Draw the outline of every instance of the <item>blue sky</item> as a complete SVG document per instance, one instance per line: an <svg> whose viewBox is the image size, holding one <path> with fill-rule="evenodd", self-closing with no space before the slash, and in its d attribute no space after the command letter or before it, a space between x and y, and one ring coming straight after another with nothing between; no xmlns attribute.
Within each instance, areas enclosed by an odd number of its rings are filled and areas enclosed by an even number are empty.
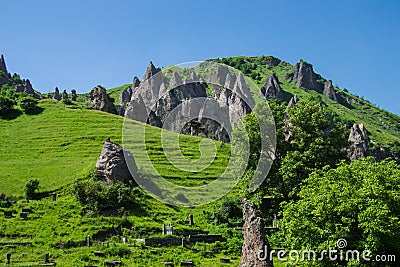
<svg viewBox="0 0 400 267"><path fill-rule="evenodd" d="M377 1L276 1L189 1L82 1L2 0L0 4L0 17L2 28L0 35L0 53L4 53L9 72L17 72L24 78L29 78L36 89L42 92L53 91L55 87L69 90L75 88L79 92L87 92L98 83L108 88L131 82L134 76L142 76L150 59L158 66L165 66L208 58L244 55L272 55L294 64L302 58L314 65L315 71L353 93L364 97L373 103L394 113L400 114L400 93L398 80L400 61L400 1L391 0Z"/></svg>

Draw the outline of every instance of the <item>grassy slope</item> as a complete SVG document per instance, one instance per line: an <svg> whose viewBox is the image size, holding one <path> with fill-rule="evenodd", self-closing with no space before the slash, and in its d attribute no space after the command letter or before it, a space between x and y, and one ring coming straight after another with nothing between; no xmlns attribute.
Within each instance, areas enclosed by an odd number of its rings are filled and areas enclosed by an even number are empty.
<svg viewBox="0 0 400 267"><path fill-rule="evenodd" d="M102 148L105 138L110 137L114 141L121 143L123 121L122 117L92 110L72 109L59 102L52 100L42 100L39 106L43 108L43 113L36 115L22 115L12 120L1 119L0 128L0 136L1 144L0 155L2 159L0 166L0 191L10 195L22 195L26 181L35 178L39 179L42 190L48 191L54 190L79 178L85 177L89 171L93 168ZM178 183L196 184L211 180L217 177L223 172L228 158L229 146L221 146L221 142L215 142L220 151L217 161L201 172L192 173L179 171L176 167L168 163L163 153L160 138L160 129L155 127L146 127L146 138L152 141L147 144L147 149L156 169L164 176ZM198 148L201 138L181 135L179 139L181 149L186 157L195 159L199 157L200 153ZM173 133L166 133L171 138L177 135ZM135 160L140 161L140 157Z"/></svg>
<svg viewBox="0 0 400 267"><path fill-rule="evenodd" d="M252 80L257 84L259 89L263 85L266 79L270 74L275 73L280 80L282 89L286 92L285 99L287 102L292 95L296 94L301 98L310 98L319 99L323 102L328 105L328 107L340 116L344 120L353 121L356 123L363 123L370 134L370 138L374 141L383 146L390 147L395 141L400 142L400 131L399 127L400 123L400 116L381 109L367 101L361 98L342 91L336 87L336 90L340 91L364 103L364 105L360 106L356 104L352 104L350 109L333 101L314 91L306 92L302 89L296 87L294 82L289 82L284 78L288 72L292 72L293 67L291 64L284 62L275 67L270 67L262 63L264 56L260 56L256 57L235 57L232 59L242 59L243 64L254 64L255 68L244 74L251 75L251 71L253 71L260 74L261 78L260 80ZM256 101L261 101L259 91L252 90L252 93ZM224 61L224 59L217 59L218 62Z"/></svg>

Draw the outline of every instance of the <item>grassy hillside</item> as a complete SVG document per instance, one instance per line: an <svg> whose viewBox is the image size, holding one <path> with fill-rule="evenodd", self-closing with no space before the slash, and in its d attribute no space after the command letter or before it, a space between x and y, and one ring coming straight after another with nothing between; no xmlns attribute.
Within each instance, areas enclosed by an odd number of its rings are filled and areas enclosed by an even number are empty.
<svg viewBox="0 0 400 267"><path fill-rule="evenodd" d="M267 62L274 58L270 56L245 57L236 57L216 59L211 60L226 64L237 68L250 77L258 85L258 89L263 85L266 79L270 74L275 73L279 79L282 88L285 92L285 101L287 101L296 93L300 98L313 99L323 102L333 111L339 115L342 120L357 123L363 123L370 134L370 139L383 146L392 148L395 142L400 142L400 116L384 110L374 105L361 97L353 95L345 90L335 87L336 91L346 95L363 104L361 105L352 103L347 107L339 104L314 91L307 92L301 88L296 87L294 81L290 82L285 78L286 74L292 72L293 65L286 62L282 61L276 66L268 66ZM260 101L261 99L259 90L253 90L252 93L256 101ZM328 76L323 78L329 79Z"/></svg>
<svg viewBox="0 0 400 267"><path fill-rule="evenodd" d="M0 155L2 159L0 166L0 191L9 195L22 195L26 181L37 178L40 182L43 191L49 191L54 190L77 179L85 177L94 166L101 151L104 141L108 136L113 141L121 143L123 121L122 117L98 111L75 108L53 100L42 100L39 105L43 110L40 114L34 115L23 114L14 119L0 119ZM178 183L198 184L214 179L224 171L229 154L229 146L221 146L220 142L215 142L220 152L216 162L203 171L193 173L183 172L168 163L162 150L160 138L160 129L155 127L146 127L146 136L149 140L147 150L157 170L164 176ZM202 138L180 135L180 145L184 155L190 158L200 157L199 144ZM169 133L172 138L177 134ZM140 162L140 158L135 159Z"/></svg>

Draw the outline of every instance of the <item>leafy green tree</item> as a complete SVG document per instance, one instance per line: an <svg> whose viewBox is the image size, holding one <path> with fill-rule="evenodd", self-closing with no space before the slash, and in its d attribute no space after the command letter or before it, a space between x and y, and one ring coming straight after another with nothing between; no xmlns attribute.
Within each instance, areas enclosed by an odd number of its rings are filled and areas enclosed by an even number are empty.
<svg viewBox="0 0 400 267"><path fill-rule="evenodd" d="M25 195L27 199L33 199L36 193L36 192L39 188L39 180L35 179L32 179L28 181L25 186Z"/></svg>
<svg viewBox="0 0 400 267"><path fill-rule="evenodd" d="M24 111L26 113L30 113L34 111L37 108L38 100L31 96L26 96L22 98L20 102L20 106Z"/></svg>
<svg viewBox="0 0 400 267"><path fill-rule="evenodd" d="M330 247L334 248L338 239L343 237L348 241L345 249L362 251L367 250L372 251L372 255L382 254L387 255L400 255L400 240L398 236L400 229L400 166L393 161L386 160L378 163L371 158L355 161L350 164L343 162L335 169L324 168L314 172L308 177L299 193L299 201L289 203L284 206L283 218L280 222L280 226L287 245L292 249L310 249L321 251ZM334 266L332 262L321 262L321 265ZM348 264L354 266L364 264L353 262Z"/></svg>
<svg viewBox="0 0 400 267"><path fill-rule="evenodd" d="M325 166L334 167L342 160L346 159L346 153L345 149L348 145L346 134L344 127L338 123L335 123L332 115L320 103L309 101L300 101L295 107L287 111L288 118L286 126L283 126L287 129L286 136L289 146L280 163L279 174L281 178L279 190L284 197L295 197L300 190L302 181L315 169L320 169Z"/></svg>
<svg viewBox="0 0 400 267"><path fill-rule="evenodd" d="M0 114L5 114L11 110L12 110L15 103L14 101L7 97L0 95Z"/></svg>
<svg viewBox="0 0 400 267"><path fill-rule="evenodd" d="M280 197L291 198L296 198L298 192L304 179L315 169L319 169L327 165L334 168L340 161L346 159L346 154L345 149L348 145L345 131L343 126L338 122L334 122L334 116L329 113L326 109L317 102L309 101L300 101L295 108L286 110L286 104L273 101L269 101L269 106L275 119L276 135L276 145L275 158L269 173L260 189L262 195L276 195ZM257 104L253 112L244 118L246 130L249 136L250 148L250 157L248 169L255 169L260 158L261 135L257 119L255 114L266 114L266 110L265 104Z"/></svg>

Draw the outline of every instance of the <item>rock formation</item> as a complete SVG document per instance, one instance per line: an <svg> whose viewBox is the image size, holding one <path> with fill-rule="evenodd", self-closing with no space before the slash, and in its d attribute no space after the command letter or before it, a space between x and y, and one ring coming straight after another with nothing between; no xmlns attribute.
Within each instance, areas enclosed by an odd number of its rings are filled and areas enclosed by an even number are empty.
<svg viewBox="0 0 400 267"><path fill-rule="evenodd" d="M267 77L267 78L264 84L261 88L260 90L261 94L262 97L267 98L282 99L283 95L283 92L280 86L279 81L277 76L274 73Z"/></svg>
<svg viewBox="0 0 400 267"><path fill-rule="evenodd" d="M8 74L8 73L4 57L5 56L1 55L0 62L0 71L2 71L5 73L3 74Z"/></svg>
<svg viewBox="0 0 400 267"><path fill-rule="evenodd" d="M128 103L130 101L132 94L132 88L130 87L126 89L125 89L120 92L119 100L118 104L121 105L125 104L123 103Z"/></svg>
<svg viewBox="0 0 400 267"><path fill-rule="evenodd" d="M96 174L109 183L116 181L126 182L132 180L133 176L137 176L137 168L132 154L117 143L111 142L109 138L107 138L104 144L100 155L96 164Z"/></svg>
<svg viewBox="0 0 400 267"><path fill-rule="evenodd" d="M153 64L152 61L150 61L145 72L145 73L142 78L142 81L144 81L148 79L154 75L158 72L162 70L160 68L156 68Z"/></svg>
<svg viewBox="0 0 400 267"><path fill-rule="evenodd" d="M105 88L99 85L98 85L92 89L89 96L91 101L91 108L94 109L114 114L117 114L117 111L114 105L114 99L108 96L108 95Z"/></svg>
<svg viewBox="0 0 400 267"><path fill-rule="evenodd" d="M349 155L350 160L355 160L359 158L364 158L370 155L370 152L368 147L369 145L370 140L368 136L368 134L363 124L354 124L351 129L351 131L348 140L351 144L351 146L348 152L348 157Z"/></svg>
<svg viewBox="0 0 400 267"><path fill-rule="evenodd" d="M242 255L239 267L273 267L273 263L269 256L271 250L270 245L268 241L265 236L265 230L261 212L256 208L255 204L250 201L246 199L241 199L241 203L243 210L243 237L244 241L242 247ZM265 257L265 260L259 260ZM260 253L261 251L265 254Z"/></svg>
<svg viewBox="0 0 400 267"><path fill-rule="evenodd" d="M140 81L136 75L133 80L132 87L132 89L134 89L138 87L139 87L140 83Z"/></svg>
<svg viewBox="0 0 400 267"><path fill-rule="evenodd" d="M53 97L53 99L60 101L61 99L61 98L58 87L56 87L55 90Z"/></svg>
<svg viewBox="0 0 400 267"><path fill-rule="evenodd" d="M299 99L297 96L298 95L294 95L290 100L287 106L287 109L292 108L294 108L297 103L298 103Z"/></svg>
<svg viewBox="0 0 400 267"><path fill-rule="evenodd" d="M250 106L254 105L250 92L241 73L236 77L227 67L208 62L206 61L202 67L214 69L207 77L201 77L192 70L188 73L189 76L184 83L180 73L169 70L165 73L166 78L162 72L156 72L156 74L152 74L156 69L151 63L148 67L144 78L149 77L152 79L142 80L139 86L133 93L131 100L126 109L126 115L133 119L145 122L154 126L161 127L169 127L168 130L191 135L203 135L210 138L226 142L230 140L228 133L234 124L242 117L246 115L251 111ZM211 84L212 90L211 95L207 95L207 83ZM167 116L172 116L177 120L166 123ZM179 116L179 114L191 114L188 122L186 116ZM223 88L225 84L229 85L230 90ZM187 125L181 123L186 120ZM198 101L190 101L199 98Z"/></svg>
<svg viewBox="0 0 400 267"><path fill-rule="evenodd" d="M322 93L324 88L324 85L317 80L322 80L322 77L314 72L313 70L313 66L310 64L302 60L300 60L300 62L296 64L293 68L293 78L296 82L296 86L300 88L301 87L305 88L307 90L305 91L311 90L318 91L316 92Z"/></svg>
<svg viewBox="0 0 400 267"><path fill-rule="evenodd" d="M62 98L63 100L68 99L68 94L66 90L64 89L62 94Z"/></svg>
<svg viewBox="0 0 400 267"><path fill-rule="evenodd" d="M71 92L71 100L73 101L77 101L77 94L75 89L72 89Z"/></svg>
<svg viewBox="0 0 400 267"><path fill-rule="evenodd" d="M271 56L264 56L262 61L263 63L264 64L269 66L272 67L278 66L282 61L278 58Z"/></svg>
<svg viewBox="0 0 400 267"><path fill-rule="evenodd" d="M336 102L338 102L338 99L335 91L333 87L332 82L331 80L325 82L324 87L323 94L328 98Z"/></svg>

